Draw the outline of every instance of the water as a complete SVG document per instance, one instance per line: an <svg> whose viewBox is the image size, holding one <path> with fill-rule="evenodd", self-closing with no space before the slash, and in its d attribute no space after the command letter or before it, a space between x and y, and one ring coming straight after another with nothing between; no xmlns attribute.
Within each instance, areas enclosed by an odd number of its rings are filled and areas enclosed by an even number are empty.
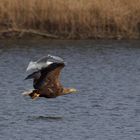
<svg viewBox="0 0 140 140"><path fill-rule="evenodd" d="M139 41L62 41L55 41L51 40L45 41L24 41L18 40L20 41L1 41L0 54L0 113L0 139L3 140L139 140L140 138L140 52ZM35 60L47 54L57 55L63 57L67 62L67 66L63 69L61 81L67 87L73 87L78 89L78 93L59 97L55 99L49 99L41 98L33 102L29 97L24 97L20 94L24 91L32 88L32 81L23 81L26 75L25 70L30 60Z"/></svg>

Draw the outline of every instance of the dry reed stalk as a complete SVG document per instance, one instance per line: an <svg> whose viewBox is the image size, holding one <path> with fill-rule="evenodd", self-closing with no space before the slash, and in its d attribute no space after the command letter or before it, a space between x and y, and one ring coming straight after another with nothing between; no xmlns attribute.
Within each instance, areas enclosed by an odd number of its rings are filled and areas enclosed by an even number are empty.
<svg viewBox="0 0 140 140"><path fill-rule="evenodd" d="M15 0L0 0L0 30L5 29L10 30L8 29L29 30L27 29L40 31L42 32L60 36L66 38L140 38L140 0L81 0L74 1L70 0L21 0L23 1Z"/></svg>

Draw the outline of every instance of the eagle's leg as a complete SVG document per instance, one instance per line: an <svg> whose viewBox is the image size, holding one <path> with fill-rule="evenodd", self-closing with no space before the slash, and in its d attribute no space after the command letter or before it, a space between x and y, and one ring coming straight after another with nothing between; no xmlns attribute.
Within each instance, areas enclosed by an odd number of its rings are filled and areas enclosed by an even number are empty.
<svg viewBox="0 0 140 140"><path fill-rule="evenodd" d="M40 95L38 91L39 90L31 90L33 91L24 92L23 95L28 96L30 96L33 100L37 99Z"/></svg>

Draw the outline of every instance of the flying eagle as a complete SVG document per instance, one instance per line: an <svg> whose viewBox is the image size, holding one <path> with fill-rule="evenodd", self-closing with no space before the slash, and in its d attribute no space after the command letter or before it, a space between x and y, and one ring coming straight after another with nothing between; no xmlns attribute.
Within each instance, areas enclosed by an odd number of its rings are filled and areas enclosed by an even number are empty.
<svg viewBox="0 0 140 140"><path fill-rule="evenodd" d="M54 98L58 96L65 95L67 94L76 92L76 89L72 88L64 88L60 82L60 74L62 69L65 65L65 63L63 59L59 57L50 55L47 56L42 58L34 62L32 60L29 64L26 71L34 70L34 72L26 77L25 79L33 79L33 85L34 89L30 91L22 93L24 94L22 95L28 95L33 99L35 99L39 97L52 98Z"/></svg>

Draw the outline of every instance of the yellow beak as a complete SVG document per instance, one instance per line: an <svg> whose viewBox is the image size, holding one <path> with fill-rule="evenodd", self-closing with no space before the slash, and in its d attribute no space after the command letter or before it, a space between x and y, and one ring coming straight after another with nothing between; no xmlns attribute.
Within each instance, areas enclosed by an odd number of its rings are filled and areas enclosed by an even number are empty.
<svg viewBox="0 0 140 140"><path fill-rule="evenodd" d="M77 90L73 88L72 89L71 87L70 92L73 93L77 92Z"/></svg>

